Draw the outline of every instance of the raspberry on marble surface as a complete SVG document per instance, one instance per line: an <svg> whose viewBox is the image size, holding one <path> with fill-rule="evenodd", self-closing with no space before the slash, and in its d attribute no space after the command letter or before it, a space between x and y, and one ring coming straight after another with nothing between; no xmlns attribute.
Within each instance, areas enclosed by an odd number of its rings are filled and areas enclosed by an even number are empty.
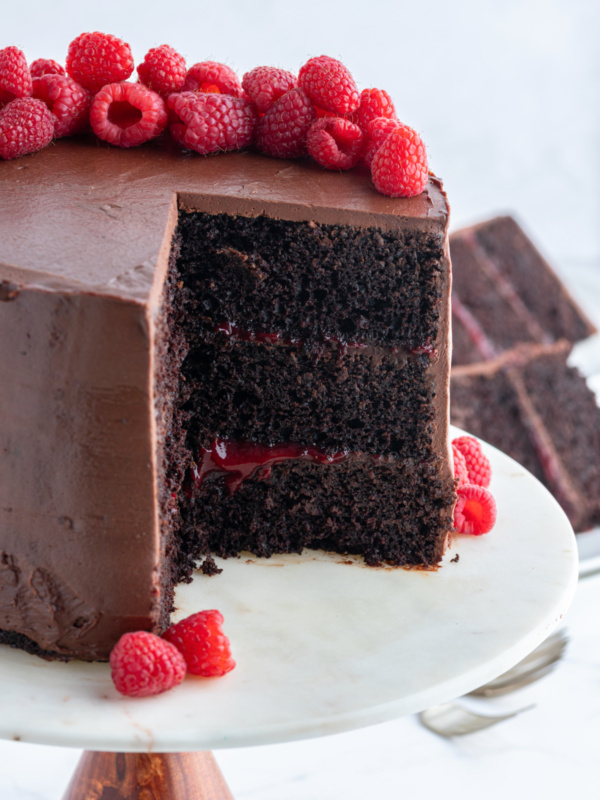
<svg viewBox="0 0 600 800"><path fill-rule="evenodd" d="M233 670L236 664L232 657L229 639L223 632L222 627L224 619L221 613L217 610L207 610L196 613L173 625L163 634L163 638L174 645L182 654L187 665L187 671L191 674L207 677L220 677Z"/></svg>
<svg viewBox="0 0 600 800"><path fill-rule="evenodd" d="M485 487L489 486L491 479L491 467L490 462L483 450L479 441L473 437L467 435L455 438L452 443L454 447L458 448L463 455L467 467L469 483Z"/></svg>
<svg viewBox="0 0 600 800"><path fill-rule="evenodd" d="M456 532L473 535L481 535L490 532L495 525L497 514L496 502L490 491L484 487L471 484L463 484L457 488L457 500L454 512L454 525Z"/></svg>
<svg viewBox="0 0 600 800"><path fill-rule="evenodd" d="M458 447L452 442L452 449L454 472L454 476L459 485L465 484L470 482L469 479L466 461L464 456Z"/></svg>
<svg viewBox="0 0 600 800"><path fill-rule="evenodd" d="M186 674L186 666L185 659L175 646L155 634L143 631L125 633L111 651L110 658L111 676L115 687L121 694L132 697L145 697L162 693L173 688L182 682Z"/></svg>

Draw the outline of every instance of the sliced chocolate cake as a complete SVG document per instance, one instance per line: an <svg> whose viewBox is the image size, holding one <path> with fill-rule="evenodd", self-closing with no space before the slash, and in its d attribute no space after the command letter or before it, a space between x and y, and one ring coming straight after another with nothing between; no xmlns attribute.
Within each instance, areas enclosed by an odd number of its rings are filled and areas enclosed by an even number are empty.
<svg viewBox="0 0 600 800"><path fill-rule="evenodd" d="M550 345L524 345L507 352L493 361L452 368L451 387L451 417L454 423L487 441L513 457L542 481L562 505L576 531L582 531L600 523L600 413L595 396L578 370L566 364L572 344L564 340Z"/></svg>
<svg viewBox="0 0 600 800"><path fill-rule="evenodd" d="M124 630L162 630L169 620L176 582L188 579L198 559L207 573L216 571L210 553L232 556L246 549L263 556L315 547L364 555L367 562L426 567L438 565L452 521L454 486L448 456L449 304L448 207L440 182L432 177L424 193L408 200L378 195L366 174L329 172L307 162L284 162L247 153L192 158L163 142L124 152L86 141L61 141L38 154L0 165L0 346L9 381L0 382L1 445L0 640L52 657L103 659Z"/></svg>
<svg viewBox="0 0 600 800"><path fill-rule="evenodd" d="M456 232L450 237L453 271L453 364L458 365L492 359L514 346L524 342L546 344L562 339L577 342L594 333L595 329L575 302L555 273L514 219L508 216L502 216Z"/></svg>

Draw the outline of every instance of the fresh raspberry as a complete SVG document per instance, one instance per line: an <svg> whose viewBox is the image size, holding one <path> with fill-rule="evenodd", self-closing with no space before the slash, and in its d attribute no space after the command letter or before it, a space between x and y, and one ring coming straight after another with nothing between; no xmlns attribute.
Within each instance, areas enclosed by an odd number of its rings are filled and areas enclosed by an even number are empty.
<svg viewBox="0 0 600 800"><path fill-rule="evenodd" d="M304 89L314 104L325 111L333 111L340 115L347 114L356 110L359 104L359 95L355 82L347 68L339 61L327 56L320 56L311 59L300 69L298 77L298 85Z"/></svg>
<svg viewBox="0 0 600 800"><path fill-rule="evenodd" d="M370 123L377 118L383 118L396 120L397 118L394 105L388 93L383 90L372 88L361 91L359 105L357 111L355 112L357 124L366 132Z"/></svg>
<svg viewBox="0 0 600 800"><path fill-rule="evenodd" d="M309 128L316 119L316 114L309 97L303 89L295 88L283 95L264 115L259 121L256 132L256 143L259 150L268 155L280 158L294 158L307 154L306 138Z"/></svg>
<svg viewBox="0 0 600 800"><path fill-rule="evenodd" d="M243 76L242 83L243 88L260 113L264 113L284 94L297 86L297 79L291 72L273 67L263 66L255 68Z"/></svg>
<svg viewBox="0 0 600 800"><path fill-rule="evenodd" d="M468 482L477 485L485 487L489 486L491 478L491 466L488 458L483 452L479 441L472 437L468 436L463 436L454 439L452 443L464 456L468 473Z"/></svg>
<svg viewBox="0 0 600 800"><path fill-rule="evenodd" d="M126 80L133 72L134 64L130 46L120 39L110 34L96 32L81 34L69 44L66 62L66 71L79 84L93 92L97 92L105 85Z"/></svg>
<svg viewBox="0 0 600 800"><path fill-rule="evenodd" d="M0 158L8 160L40 150L49 144L53 137L54 131L54 118L44 103L34 98L28 97L15 99L0 111Z"/></svg>
<svg viewBox="0 0 600 800"><path fill-rule="evenodd" d="M112 679L117 690L122 694L133 697L143 697L162 693L182 683L186 673L185 659L176 647L155 634L143 631L125 633L113 648L110 655L110 663Z"/></svg>
<svg viewBox="0 0 600 800"><path fill-rule="evenodd" d="M164 44L158 47L149 50L142 63L138 65L137 70L140 82L165 98L171 93L180 91L184 85L186 74L186 66L184 58L169 45Z"/></svg>
<svg viewBox="0 0 600 800"><path fill-rule="evenodd" d="M367 129L368 139L363 158L370 169L374 155L392 131L398 128L400 124L397 120L380 117L373 120L368 124Z"/></svg>
<svg viewBox="0 0 600 800"><path fill-rule="evenodd" d="M339 117L339 113L331 111L327 111L316 106L314 106L315 111L318 119L325 118L335 118ZM346 117L352 121L352 113Z"/></svg>
<svg viewBox="0 0 600 800"><path fill-rule="evenodd" d="M34 61L30 66L30 72L32 79L41 77L47 74L65 75L66 73L62 65L54 60L41 58Z"/></svg>
<svg viewBox="0 0 600 800"><path fill-rule="evenodd" d="M54 137L58 138L82 132L89 126L89 112L92 96L90 92L75 82L72 78L62 75L48 73L40 77L33 79L33 96L43 101L51 112L54 118Z"/></svg>
<svg viewBox="0 0 600 800"><path fill-rule="evenodd" d="M0 108L17 98L31 97L32 89L31 77L24 53L16 47L10 46L0 50Z"/></svg>
<svg viewBox="0 0 600 800"><path fill-rule="evenodd" d="M206 61L195 64L188 70L183 87L183 91L190 91L208 93L218 93L238 97L242 97L242 86L236 73L228 66L218 62Z"/></svg>
<svg viewBox="0 0 600 800"><path fill-rule="evenodd" d="M373 181L378 191L385 195L393 197L409 197L418 195L423 191L428 181L428 166L425 146L417 133L407 126L401 124L396 130L392 131L377 151L372 160L371 169Z"/></svg>
<svg viewBox="0 0 600 800"><path fill-rule="evenodd" d="M467 484L470 483L468 473L466 461L464 456L457 446L453 442L452 448L454 471L454 476L459 485Z"/></svg>
<svg viewBox="0 0 600 800"><path fill-rule="evenodd" d="M153 139L163 131L167 123L167 114L164 101L159 95L141 84L122 82L107 84L97 93L92 102L90 110L90 124L98 137L114 145L125 147L135 146Z"/></svg>
<svg viewBox="0 0 600 800"><path fill-rule="evenodd" d="M328 169L341 170L349 169L356 165L360 159L365 139L364 134L359 126L343 118L338 117L330 118L325 117L314 122L309 129L307 136L307 145L308 153L322 166Z"/></svg>
<svg viewBox="0 0 600 800"><path fill-rule="evenodd" d="M174 139L184 147L205 155L218 152L244 148L252 142L257 120L257 111L248 100L223 94L183 92L170 95L168 99L168 105L170 112L170 131Z"/></svg>
<svg viewBox="0 0 600 800"><path fill-rule="evenodd" d="M234 668L236 664L231 655L230 643L226 635L222 632L223 616L218 610L209 610L196 613L173 625L163 634L163 638L174 645L183 655L189 673L206 677L214 677L223 676Z"/></svg>
<svg viewBox="0 0 600 800"><path fill-rule="evenodd" d="M465 534L480 535L487 533L492 529L496 521L497 512L495 500L489 490L483 487L470 484L463 484L456 489L458 497L454 512L454 527L457 532Z"/></svg>

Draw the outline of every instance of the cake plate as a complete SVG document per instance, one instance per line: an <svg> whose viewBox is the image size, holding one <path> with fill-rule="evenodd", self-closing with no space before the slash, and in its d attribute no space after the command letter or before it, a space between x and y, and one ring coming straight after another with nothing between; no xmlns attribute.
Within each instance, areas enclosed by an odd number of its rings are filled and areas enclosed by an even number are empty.
<svg viewBox="0 0 600 800"><path fill-rule="evenodd" d="M542 642L558 623L572 599L578 576L577 548L571 526L557 502L537 480L510 458L485 444L493 469L491 489L497 501L498 517L494 531L483 537L456 536L437 572L365 567L360 559L314 551L262 560L249 555L220 562L224 573L211 579L198 574L192 583L177 589L178 618L208 607L222 610L238 667L220 680L188 677L181 686L163 695L142 699L120 697L112 685L107 664L46 662L17 650L2 648L0 660L0 736L25 741L91 749L84 756L66 798L88 798L86 785L141 785L142 778L172 781L161 785L161 798L231 798L210 754L194 751L267 744L336 733L414 713L464 694L508 669ZM132 792L113 797L138 797Z"/></svg>

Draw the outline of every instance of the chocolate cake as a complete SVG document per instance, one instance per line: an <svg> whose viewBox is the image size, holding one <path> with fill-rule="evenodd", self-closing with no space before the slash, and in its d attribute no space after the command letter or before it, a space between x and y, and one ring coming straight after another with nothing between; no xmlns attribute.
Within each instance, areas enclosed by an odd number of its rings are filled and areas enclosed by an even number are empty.
<svg viewBox="0 0 600 800"><path fill-rule="evenodd" d="M447 446L450 272L447 243L448 206L440 182L433 176L421 196L394 200L375 192L366 173L331 173L307 162L284 162L244 152L198 159L163 141L125 152L90 142L62 140L38 154L0 164L0 347L7 380L1 382L0 640L48 657L105 659L120 634L131 629L162 630L168 623L175 588L199 560L208 574L216 571L211 553L232 557L244 549L263 556L315 547L363 555L367 563L433 567L439 563L452 522L454 491Z"/></svg>
<svg viewBox="0 0 600 800"><path fill-rule="evenodd" d="M544 483L562 505L576 531L582 531L600 523L600 413L595 396L578 370L566 364L572 343L563 340L550 345L522 345L489 362L453 367L451 379L451 417L453 422L512 456Z"/></svg>
<svg viewBox="0 0 600 800"><path fill-rule="evenodd" d="M503 352L521 343L547 344L564 339L575 343L594 333L595 329L575 302L550 266L514 219L509 216L502 216L453 233L450 239L453 273L452 316L453 338L453 364L459 365L494 359Z"/></svg>

